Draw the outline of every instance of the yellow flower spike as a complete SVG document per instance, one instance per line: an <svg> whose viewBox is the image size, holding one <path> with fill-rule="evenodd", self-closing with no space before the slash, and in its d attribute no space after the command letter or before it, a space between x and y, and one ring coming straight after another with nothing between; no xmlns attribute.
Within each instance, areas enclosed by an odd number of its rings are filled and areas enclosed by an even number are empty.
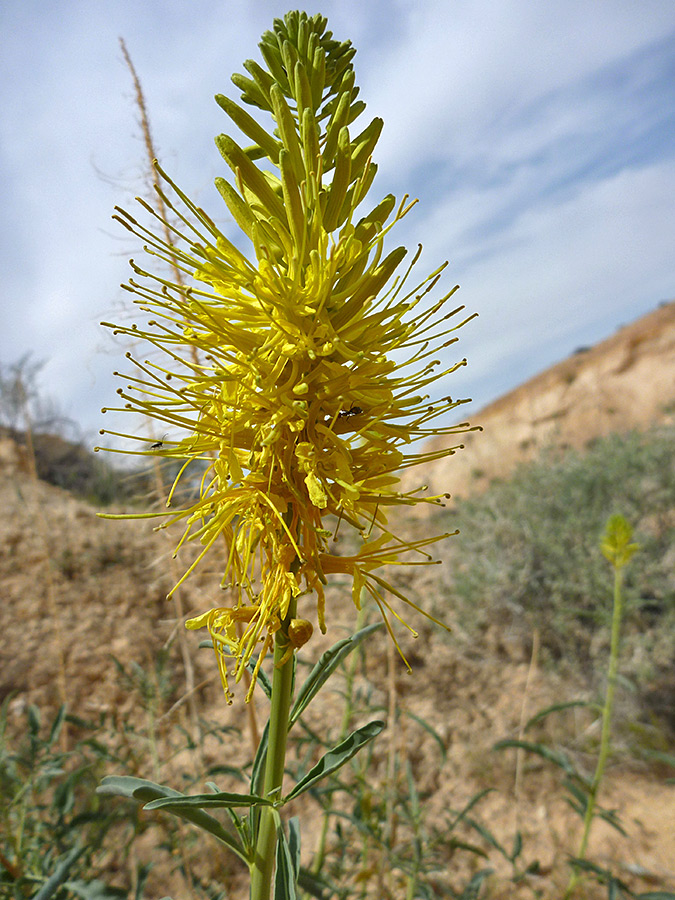
<svg viewBox="0 0 675 900"><path fill-rule="evenodd" d="M132 265L135 277L128 284L143 320L137 325L109 326L164 353L161 363L128 357L136 369L120 391L120 407L149 416L176 432L160 451L180 464L163 526L180 522L184 532L177 547L197 541L197 554L179 584L217 547L226 546L220 586L235 591L234 605L193 616L185 625L210 630L226 695L229 665L238 680L256 655L253 683L276 634L284 635L293 653L297 601L301 594L314 593L318 628L326 631L325 583L337 573L352 578L354 604L359 606L364 590L375 598L391 634L399 602L428 616L376 573L384 566L433 563L426 549L442 536L408 541L397 539L386 522L391 509L445 501L399 487L399 472L455 453L458 435L471 427L442 423L461 402L426 394L466 360L439 363L463 323L460 306L449 311L455 288L432 300L445 265L415 283L412 275L421 247L404 267L405 247L387 247L388 234L415 203L388 195L368 208L365 202L376 168L373 157L383 124L377 117L363 128L358 121L366 106L356 95L352 45L334 40L323 17L293 12L262 37L263 64L247 60L246 73L231 79L241 93L240 103L220 95L216 101L253 147L243 147L240 137L221 134L215 141L231 173L215 181L218 191L249 244L247 252L235 246L159 167L160 193L172 217L169 242L120 209L114 217L141 239L152 257L178 266L188 285ZM329 552L338 527L355 529L362 541L360 551L346 558ZM416 451L418 440L449 438L444 448ZM269 119L250 115L243 107L253 105ZM188 478L196 493L178 491ZM156 222L159 216L144 202L143 209Z"/></svg>

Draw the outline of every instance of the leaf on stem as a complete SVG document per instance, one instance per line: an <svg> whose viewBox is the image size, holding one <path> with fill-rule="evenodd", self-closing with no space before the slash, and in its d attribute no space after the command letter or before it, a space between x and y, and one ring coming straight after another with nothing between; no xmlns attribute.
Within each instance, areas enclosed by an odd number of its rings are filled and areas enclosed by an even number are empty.
<svg viewBox="0 0 675 900"><path fill-rule="evenodd" d="M385 723L380 720L375 720L358 729L337 746L327 752L311 770L296 785L284 799L285 803L312 788L316 783L342 766L350 759L366 744L375 738L385 728Z"/></svg>
<svg viewBox="0 0 675 900"><path fill-rule="evenodd" d="M529 719L525 726L524 731L528 730L534 725L553 713L577 707L586 707L601 712L603 707L599 704L583 700L575 700L555 704L538 711L533 717Z"/></svg>
<svg viewBox="0 0 675 900"><path fill-rule="evenodd" d="M147 803L160 798L180 798L185 796L170 788L144 779L127 776L106 776L96 790L97 794L108 794L120 796L140 802ZM178 810L168 810L179 817L191 822L198 827L214 836L218 840L226 845L245 862L249 862L248 856L245 850L232 835L224 828L222 824L201 809L195 808L186 808Z"/></svg>
<svg viewBox="0 0 675 900"><path fill-rule="evenodd" d="M70 871L72 867L79 857L84 853L86 848L80 847L76 847L72 849L61 858L54 872L34 896L34 900L47 900L56 894L67 879Z"/></svg>
<svg viewBox="0 0 675 900"><path fill-rule="evenodd" d="M362 641L383 625L379 622L367 626L349 637L338 642L322 654L305 681L299 691L289 718L289 729L295 723L324 684L342 662Z"/></svg>
<svg viewBox="0 0 675 900"><path fill-rule="evenodd" d="M297 900L296 886L297 882L297 873L292 853L281 822L280 821L277 830L275 889L274 896L288 900Z"/></svg>
<svg viewBox="0 0 675 900"><path fill-rule="evenodd" d="M549 748L546 745L511 739L496 742L493 748L495 750L510 749L508 748L522 749L536 754L560 767L561 769L571 776L578 777L578 774L565 753L556 751Z"/></svg>
<svg viewBox="0 0 675 900"><path fill-rule="evenodd" d="M194 795L180 795L176 797L166 797L155 799L145 804L144 809L148 810L163 809L173 810L247 807L257 805L273 805L272 801L253 794L241 794L230 792L213 793Z"/></svg>

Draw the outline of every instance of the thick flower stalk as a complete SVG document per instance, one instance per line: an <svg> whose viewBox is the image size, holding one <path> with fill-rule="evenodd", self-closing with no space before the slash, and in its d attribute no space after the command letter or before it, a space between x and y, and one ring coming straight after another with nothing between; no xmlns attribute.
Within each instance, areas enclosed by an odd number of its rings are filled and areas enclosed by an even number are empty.
<svg viewBox="0 0 675 900"><path fill-rule="evenodd" d="M183 523L181 543L198 542L200 549L183 578L213 549L226 553L221 587L235 589L232 605L213 608L187 622L187 628L209 628L227 694L227 674L233 664L237 681L256 653L258 667L281 628L291 654L309 635L310 622L296 619L300 595L316 596L315 616L321 631L327 628L324 589L328 576L339 573L350 576L357 607L364 587L378 604L392 638L391 619L404 620L387 595L420 609L377 574L384 565L431 561L426 547L446 535L403 541L388 528L390 509L444 500L400 489L399 473L455 452L455 437L470 426L439 424L459 402L433 396L434 384L465 363L463 359L443 369L439 359L466 318L449 302L457 288L433 299L444 265L418 283L410 276L420 251L404 267L405 247L385 251L385 236L413 205L389 195L370 208L366 202L377 168L371 157L384 123L377 117L361 130L356 124L366 108L355 85L352 44L333 39L323 17L290 12L259 44L266 67L249 59L244 65L249 75L233 75L243 105L219 94L217 102L252 145L244 147L228 134L215 140L231 174L215 183L248 244L232 242L160 169L162 198L172 217L170 245L122 209L117 220L145 241L148 254L179 267L191 283L187 288L131 263L135 276L127 286L145 317L143 325L113 326L114 331L162 351L162 362L128 356L135 372L118 391L124 408L167 424L172 438L143 451L183 461L177 481L199 474L193 499L173 508L174 483L161 527ZM362 538L359 551L346 557L333 552L332 538L345 526L356 530ZM450 445L441 450L415 450L415 441L446 435ZM146 213L157 216L142 200Z"/></svg>

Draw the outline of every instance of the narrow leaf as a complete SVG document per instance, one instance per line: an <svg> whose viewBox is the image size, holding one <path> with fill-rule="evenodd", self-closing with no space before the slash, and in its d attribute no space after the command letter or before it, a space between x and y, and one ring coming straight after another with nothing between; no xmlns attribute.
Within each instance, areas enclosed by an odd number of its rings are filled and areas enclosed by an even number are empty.
<svg viewBox="0 0 675 900"><path fill-rule="evenodd" d="M272 805L271 801L253 794L241 794L229 792L214 793L194 795L183 795L176 797L167 797L155 799L145 804L144 809L148 810L163 809L173 810L239 807L246 807L254 805Z"/></svg>
<svg viewBox="0 0 675 900"><path fill-rule="evenodd" d="M488 861L489 857L487 852L476 845L466 841L457 840L453 838L450 844L453 850L457 849L464 850L482 858Z"/></svg>
<svg viewBox="0 0 675 900"><path fill-rule="evenodd" d="M256 685L261 687L269 700L271 700L272 692L272 685L266 673L260 668L258 671L256 681ZM254 670L257 663L257 658L251 660L248 666L249 670L253 673Z"/></svg>
<svg viewBox="0 0 675 900"><path fill-rule="evenodd" d="M576 707L587 707L596 710L601 710L602 708L599 704L588 701L578 700L555 704L545 708L536 713L527 723L524 730L527 731L529 728L549 715L553 713Z"/></svg>
<svg viewBox="0 0 675 900"><path fill-rule="evenodd" d="M274 896L280 900L297 900L296 881L291 853L282 825L280 822L277 831L275 882L275 889Z"/></svg>
<svg viewBox="0 0 675 900"><path fill-rule="evenodd" d="M485 869L475 874L460 896L459 900L475 900L477 899L482 883L495 871L492 869Z"/></svg>
<svg viewBox="0 0 675 900"><path fill-rule="evenodd" d="M159 798L172 798L185 796L170 788L142 779L129 776L106 776L96 790L97 794L108 794L120 796L140 802L146 803ZM198 827L214 836L218 840L224 844L245 862L249 862L247 854L238 842L223 826L220 822L200 809L186 809L174 812L177 816L191 822Z"/></svg>
<svg viewBox="0 0 675 900"><path fill-rule="evenodd" d="M624 836L628 835L622 826L615 810L608 810L596 806L595 814L604 820L616 830L620 832Z"/></svg>
<svg viewBox="0 0 675 900"><path fill-rule="evenodd" d="M459 823L467 817L472 808L478 804L484 796L496 789L492 788L485 788L473 796L464 807L449 824L448 831L450 833L454 830Z"/></svg>
<svg viewBox="0 0 675 900"><path fill-rule="evenodd" d="M339 768L355 755L361 748L375 738L385 728L385 723L380 720L375 720L354 731L351 735L338 745L326 753L318 762L284 799L288 801L307 791L319 781Z"/></svg>
<svg viewBox="0 0 675 900"><path fill-rule="evenodd" d="M497 750L513 748L520 748L536 754L560 767L569 775L574 776L577 774L574 768L564 753L555 751L542 744L535 744L527 741L511 740L503 740L494 745L493 749Z"/></svg>
<svg viewBox="0 0 675 900"><path fill-rule="evenodd" d="M252 793L258 792L262 789L262 785L269 737L269 720L266 724L253 762L250 788Z"/></svg>
<svg viewBox="0 0 675 900"><path fill-rule="evenodd" d="M295 880L298 880L300 869L300 852L301 848L300 833L300 826L298 816L293 816L288 823L289 831L288 844L292 861Z"/></svg>
<svg viewBox="0 0 675 900"><path fill-rule="evenodd" d="M89 881L79 879L74 881L66 881L63 886L69 893L74 895L82 900L125 900L129 897L127 889L122 888L117 888L106 885L103 881L96 879Z"/></svg>
<svg viewBox="0 0 675 900"><path fill-rule="evenodd" d="M251 793L255 793L263 790L265 766L269 737L269 719L268 719L258 746L253 763L251 775ZM249 830L251 835L257 835L258 829L260 811L259 807L251 806L249 812Z"/></svg>
<svg viewBox="0 0 675 900"><path fill-rule="evenodd" d="M289 720L289 729L298 719L321 688L341 663L362 641L376 630L382 627L381 623L376 623L365 627L350 637L339 641L323 654L313 668L298 692Z"/></svg>
<svg viewBox="0 0 675 900"><path fill-rule="evenodd" d="M73 865L86 848L80 848L76 847L71 850L61 859L52 875L47 880L37 893L34 895L33 900L47 900L56 894L59 889L68 878L68 874Z"/></svg>
<svg viewBox="0 0 675 900"><path fill-rule="evenodd" d="M66 716L66 707L64 703L59 709L52 723L48 740L48 746L51 746L55 743L59 736Z"/></svg>
<svg viewBox="0 0 675 900"><path fill-rule="evenodd" d="M301 868L298 879L298 886L309 895L316 900L329 900L329 898L337 894L337 888L326 882L322 876L316 874L305 868Z"/></svg>
<svg viewBox="0 0 675 900"><path fill-rule="evenodd" d="M466 820L467 824L479 833L487 843L495 849L506 859L511 861L508 852L487 827L475 820L467 816Z"/></svg>
<svg viewBox="0 0 675 900"><path fill-rule="evenodd" d="M514 862L520 854L522 850L523 845L521 832L518 830L515 835L513 849L510 858Z"/></svg>
<svg viewBox="0 0 675 900"><path fill-rule="evenodd" d="M445 761L447 754L444 742L439 734L426 720L412 712L406 710L404 714L419 724L423 729L427 731L436 742L439 748L443 760Z"/></svg>

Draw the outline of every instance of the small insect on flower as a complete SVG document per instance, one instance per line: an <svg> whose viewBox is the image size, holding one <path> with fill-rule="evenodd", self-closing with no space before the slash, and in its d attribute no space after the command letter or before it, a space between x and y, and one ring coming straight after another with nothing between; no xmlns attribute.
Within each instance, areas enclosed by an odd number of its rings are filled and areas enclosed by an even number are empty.
<svg viewBox="0 0 675 900"><path fill-rule="evenodd" d="M358 406L353 406L348 409L342 410L338 413L338 418L349 418L363 413L363 409Z"/></svg>
<svg viewBox="0 0 675 900"><path fill-rule="evenodd" d="M166 432L161 439L152 444L150 448L151 450L160 449L163 445L163 444L167 437L167 436Z"/></svg>

